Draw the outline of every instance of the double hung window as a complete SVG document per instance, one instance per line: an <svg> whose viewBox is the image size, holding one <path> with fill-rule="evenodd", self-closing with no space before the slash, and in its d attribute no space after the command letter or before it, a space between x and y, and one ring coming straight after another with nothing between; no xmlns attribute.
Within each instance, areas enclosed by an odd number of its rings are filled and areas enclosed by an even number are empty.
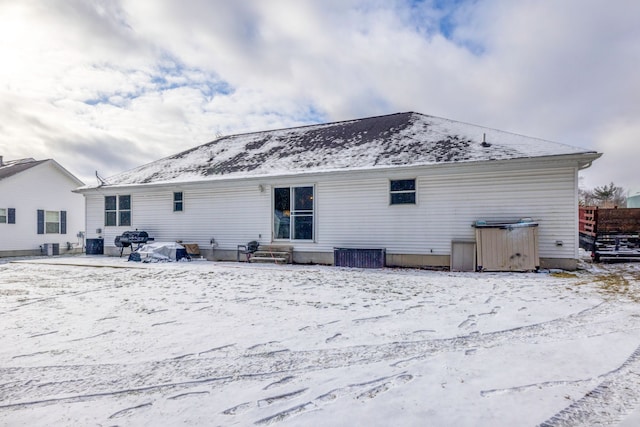
<svg viewBox="0 0 640 427"><path fill-rule="evenodd" d="M0 208L0 223L15 224L16 222L16 209L14 208Z"/></svg>
<svg viewBox="0 0 640 427"><path fill-rule="evenodd" d="M131 226L131 195L120 195L118 196L105 196L105 226Z"/></svg>
<svg viewBox="0 0 640 427"><path fill-rule="evenodd" d="M45 211L45 234L56 234L60 233L60 211Z"/></svg>
<svg viewBox="0 0 640 427"><path fill-rule="evenodd" d="M37 234L66 234L67 224L67 211L59 211L37 210Z"/></svg>
<svg viewBox="0 0 640 427"><path fill-rule="evenodd" d="M416 204L416 186L415 179L405 179L401 180L390 180L390 205L407 204Z"/></svg>
<svg viewBox="0 0 640 427"><path fill-rule="evenodd" d="M183 192L174 192L173 195L173 211L176 212L182 212L183 210Z"/></svg>

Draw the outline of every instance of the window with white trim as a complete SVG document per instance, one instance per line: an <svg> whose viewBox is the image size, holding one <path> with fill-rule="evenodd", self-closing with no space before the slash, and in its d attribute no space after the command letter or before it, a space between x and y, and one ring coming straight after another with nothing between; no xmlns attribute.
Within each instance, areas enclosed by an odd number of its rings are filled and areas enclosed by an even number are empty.
<svg viewBox="0 0 640 427"><path fill-rule="evenodd" d="M173 195L173 211L176 212L182 212L183 210L183 192L174 192Z"/></svg>
<svg viewBox="0 0 640 427"><path fill-rule="evenodd" d="M59 234L60 230L60 211L45 211L45 234Z"/></svg>
<svg viewBox="0 0 640 427"><path fill-rule="evenodd" d="M274 239L301 240L314 240L314 186L300 186L298 187L280 187L274 188Z"/></svg>
<svg viewBox="0 0 640 427"><path fill-rule="evenodd" d="M67 211L51 211L39 209L37 211L37 234L66 234L67 222ZM9 220L15 221L15 209L12 216L10 211Z"/></svg>
<svg viewBox="0 0 640 427"><path fill-rule="evenodd" d="M16 224L15 217L15 208L0 208L0 223L12 224Z"/></svg>
<svg viewBox="0 0 640 427"><path fill-rule="evenodd" d="M131 226L131 195L119 195L117 196L105 196L105 226Z"/></svg>
<svg viewBox="0 0 640 427"><path fill-rule="evenodd" d="M390 180L390 205L407 204L416 204L416 184L415 179L405 179L401 180Z"/></svg>

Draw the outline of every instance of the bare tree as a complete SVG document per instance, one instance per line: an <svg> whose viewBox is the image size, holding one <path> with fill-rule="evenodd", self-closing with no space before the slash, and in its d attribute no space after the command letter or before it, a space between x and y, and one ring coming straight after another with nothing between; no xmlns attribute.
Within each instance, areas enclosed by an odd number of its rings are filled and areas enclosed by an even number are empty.
<svg viewBox="0 0 640 427"><path fill-rule="evenodd" d="M582 206L595 206L597 203L594 195L592 190L579 188L578 192L579 196L579 205Z"/></svg>
<svg viewBox="0 0 640 427"><path fill-rule="evenodd" d="M592 190L579 190L580 194L580 202L586 205L592 205L603 207L626 207L626 192L622 187L617 186L612 182L610 184L599 187L596 187Z"/></svg>

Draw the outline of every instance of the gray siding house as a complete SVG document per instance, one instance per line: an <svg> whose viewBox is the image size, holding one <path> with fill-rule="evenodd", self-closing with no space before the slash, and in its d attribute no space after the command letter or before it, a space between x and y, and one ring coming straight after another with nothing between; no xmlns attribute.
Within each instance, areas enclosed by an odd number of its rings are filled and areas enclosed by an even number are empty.
<svg viewBox="0 0 640 427"><path fill-rule="evenodd" d="M421 267L449 266L452 241L474 239L473 222L483 219L502 220L527 217L539 223L539 251L541 267L574 268L578 257L578 173L601 155L594 151L441 118L409 112L340 122L226 136L200 146L111 177L98 184L75 190L85 196L87 238L104 238L105 254L119 254L113 239L127 230L145 230L158 241L179 241L198 244L206 258L217 260L236 260L236 246L254 240L264 245L287 245L293 247L293 262L333 264L335 247L386 249L386 265Z"/></svg>

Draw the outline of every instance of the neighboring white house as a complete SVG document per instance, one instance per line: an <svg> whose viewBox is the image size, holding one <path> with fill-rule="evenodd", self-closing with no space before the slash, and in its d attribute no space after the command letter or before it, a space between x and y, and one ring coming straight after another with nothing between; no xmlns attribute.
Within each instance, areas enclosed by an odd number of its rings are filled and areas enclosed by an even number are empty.
<svg viewBox="0 0 640 427"><path fill-rule="evenodd" d="M42 160L26 159L6 161L0 155L0 256L19 256L58 253L81 252L83 247L83 238L77 235L84 230L85 214L83 197L72 191L83 183L54 160Z"/></svg>
<svg viewBox="0 0 640 427"><path fill-rule="evenodd" d="M640 190L633 190L629 192L629 196L626 199L626 207L629 208L640 208Z"/></svg>
<svg viewBox="0 0 640 427"><path fill-rule="evenodd" d="M453 239L474 239L473 222L484 219L508 219L528 217L539 223L539 251L542 267L574 268L578 257L578 173L601 154L557 143L411 112L332 123L228 136L106 179L102 184L77 189L86 198L87 238L104 238L105 254L117 254L113 238L128 230L146 231L158 241L181 241L199 244L207 259L235 259L237 245L256 240L263 244L286 244L294 247L294 262L333 264L333 248L385 248L387 266L449 266Z"/></svg>

